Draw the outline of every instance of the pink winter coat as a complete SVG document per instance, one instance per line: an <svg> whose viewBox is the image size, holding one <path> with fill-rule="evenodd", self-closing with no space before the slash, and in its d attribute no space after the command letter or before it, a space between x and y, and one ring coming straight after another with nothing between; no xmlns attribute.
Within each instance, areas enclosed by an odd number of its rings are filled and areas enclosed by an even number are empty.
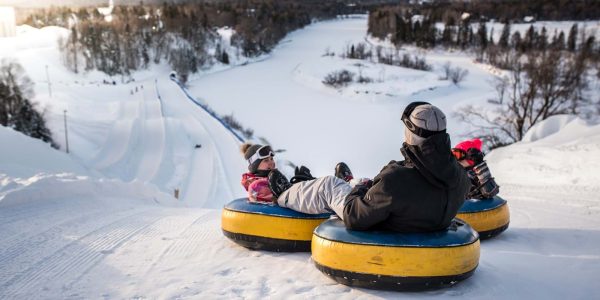
<svg viewBox="0 0 600 300"><path fill-rule="evenodd" d="M268 181L267 177L260 177L254 174L250 173L244 173L242 176L241 183L248 192L248 199L250 202L273 203L274 197L269 187Z"/></svg>

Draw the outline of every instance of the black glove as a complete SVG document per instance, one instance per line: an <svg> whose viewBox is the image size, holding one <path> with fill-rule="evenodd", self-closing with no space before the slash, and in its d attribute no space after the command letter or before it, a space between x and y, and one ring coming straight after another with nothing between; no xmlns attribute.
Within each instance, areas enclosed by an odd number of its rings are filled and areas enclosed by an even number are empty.
<svg viewBox="0 0 600 300"><path fill-rule="evenodd" d="M308 168L304 166L300 166L300 168L296 167L295 170L295 175L301 175L309 177L314 178L311 174L309 169Z"/></svg>
<svg viewBox="0 0 600 300"><path fill-rule="evenodd" d="M291 183L295 183L303 181L311 180L315 179L310 172L310 171L307 167L303 166L299 167L301 168L296 167L295 170L295 175L290 181Z"/></svg>
<svg viewBox="0 0 600 300"><path fill-rule="evenodd" d="M466 159L471 160L474 162L474 165L478 165L482 163L484 158L484 156L482 152L475 148L469 148L466 154Z"/></svg>

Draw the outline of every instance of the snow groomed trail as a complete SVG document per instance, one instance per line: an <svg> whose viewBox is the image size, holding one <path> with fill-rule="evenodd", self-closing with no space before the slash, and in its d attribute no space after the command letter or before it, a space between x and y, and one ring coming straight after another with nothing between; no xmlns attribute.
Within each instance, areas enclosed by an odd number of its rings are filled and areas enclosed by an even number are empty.
<svg viewBox="0 0 600 300"><path fill-rule="evenodd" d="M225 161L224 156L239 158L239 142L219 123L189 101L176 83L166 79L144 82L145 88L128 99L121 100L116 119L108 132L103 146L91 162L93 167L107 175L129 181L151 182L164 189L177 186L182 192L179 202L170 205L198 208L169 208L155 201L99 197L95 196L66 199L47 199L38 203L11 201L0 202L0 299L90 297L88 284L97 281L88 279L99 275L104 280L112 276L111 271L103 268L114 258L127 264L131 269L128 275L139 279L161 277L153 273L165 268L171 269L173 259L185 264L185 259L197 255L200 248L224 242L219 231L210 228L219 227L220 215L218 211L202 209L205 207L218 208L230 200L240 196L238 173L244 166L242 159ZM106 291L95 296L113 298ZM131 258L144 256L141 260ZM74 292L84 286L80 292Z"/></svg>
<svg viewBox="0 0 600 300"><path fill-rule="evenodd" d="M187 175L181 184L183 201L198 207L213 208L219 208L229 201L221 199L232 199L241 194L239 179L240 170L244 170L245 166L239 151L239 142L221 123L214 119L206 112L200 109L188 99L182 89L174 82L170 80L160 81L158 90L165 108L168 123L173 122L177 125L169 129L169 136L181 135L183 131L188 141L189 154L186 162L188 170Z"/></svg>
<svg viewBox="0 0 600 300"><path fill-rule="evenodd" d="M598 228L600 224L597 215L585 216L588 208L566 203L573 195L566 190L544 188L536 189L503 185L503 196L510 201L512 217L510 228L500 236L482 243L482 255L479 266L472 278L450 289L421 293L396 293L353 289L337 284L319 272L313 265L309 253L273 253L247 250L227 240L220 232L220 210L193 208L170 208L141 201L134 203L129 199L95 199L91 202L85 199L63 199L49 202L43 210L52 210L52 216L43 219L38 213L22 213L18 222L6 214L12 211L2 206L0 218L10 220L10 224L3 223L0 250L0 299L71 298L168 298L289 298L323 297L344 299L377 297L402 298L457 297L472 299L527 299L540 297L556 299L593 299L594 284L600 263L598 252L599 231L591 229L582 229L579 223ZM588 198L592 195L579 192L575 196ZM26 225L34 221L36 226Z"/></svg>
<svg viewBox="0 0 600 300"><path fill-rule="evenodd" d="M239 184L234 172L244 167L238 160L227 163L222 156L238 151L240 142L230 138L231 133L224 129L222 125L208 114L191 103L178 85L170 80L164 78L143 82L143 87L129 99L120 100L119 111L102 147L89 165L110 177L114 177L127 181L138 180L155 184L166 192L171 193L177 188L180 192L180 199L190 205L202 207L206 204L213 208L221 206L224 201L215 199L232 199L239 194Z"/></svg>

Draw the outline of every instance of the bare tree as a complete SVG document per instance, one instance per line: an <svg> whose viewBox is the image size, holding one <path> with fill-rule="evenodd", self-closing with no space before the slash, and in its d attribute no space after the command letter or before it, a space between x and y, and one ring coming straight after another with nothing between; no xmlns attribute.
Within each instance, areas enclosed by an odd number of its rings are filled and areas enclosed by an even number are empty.
<svg viewBox="0 0 600 300"><path fill-rule="evenodd" d="M452 67L451 63L447 62L442 66L443 76L439 78L441 79L439 80L450 80L454 83L453 84L457 85L465 79L468 74L468 70L460 68L461 67Z"/></svg>
<svg viewBox="0 0 600 300"><path fill-rule="evenodd" d="M323 84L334 87L335 88L339 88L347 85L353 82L355 75L354 73L347 70L338 70L340 71L335 71L330 73L326 76L322 82Z"/></svg>
<svg viewBox="0 0 600 300"><path fill-rule="evenodd" d="M492 148L520 141L528 130L537 123L553 115L569 113L574 111L573 107L577 107L581 104L580 91L587 86L586 76L584 76L585 69L582 62L576 56L559 51L531 52L525 57L513 52L510 58L509 64L511 71L509 76L497 79L494 83L497 94L496 98L489 101L493 109L483 109L472 106L466 106L454 114L460 120L470 125L475 129L468 135L478 135L489 141Z"/></svg>

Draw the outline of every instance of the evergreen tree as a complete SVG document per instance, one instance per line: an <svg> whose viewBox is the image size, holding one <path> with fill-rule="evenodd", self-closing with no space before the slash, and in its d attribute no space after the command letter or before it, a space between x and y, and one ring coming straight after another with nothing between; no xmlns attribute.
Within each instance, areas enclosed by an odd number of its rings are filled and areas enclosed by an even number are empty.
<svg viewBox="0 0 600 300"><path fill-rule="evenodd" d="M554 46L553 45L554 49L559 50L564 50L565 48L565 36L563 31L562 30L559 34L559 35Z"/></svg>
<svg viewBox="0 0 600 300"><path fill-rule="evenodd" d="M65 52L65 61L68 68L75 73L78 73L78 58L79 46L78 48L79 41L79 37L78 32L76 26L73 26L71 29L70 35L66 42L66 45L64 46Z"/></svg>
<svg viewBox="0 0 600 300"><path fill-rule="evenodd" d="M577 44L576 46L578 31L578 26L577 24L573 24L569 32L569 34L567 42L567 49L572 52L574 52L577 48Z"/></svg>
<svg viewBox="0 0 600 300"><path fill-rule="evenodd" d="M407 39L409 27L407 22L405 22L402 16L396 15L395 17L396 27L396 31L394 35L393 34L394 39L393 43L396 45L400 45L404 43L407 43Z"/></svg>
<svg viewBox="0 0 600 300"><path fill-rule="evenodd" d="M595 37L593 34L586 39L581 48L581 53L582 51L583 55L590 55L593 51L595 43Z"/></svg>
<svg viewBox="0 0 600 300"><path fill-rule="evenodd" d="M477 44L482 51L486 49L488 45L487 29L486 24L485 22L480 22L479 25L477 32Z"/></svg>
<svg viewBox="0 0 600 300"><path fill-rule="evenodd" d="M512 48L520 52L524 52L525 50L524 44L522 41L521 35L519 31L515 31L512 36L511 39L511 44Z"/></svg>
<svg viewBox="0 0 600 300"><path fill-rule="evenodd" d="M508 49L509 45L510 32L511 30L509 22L508 24L507 22L504 26L500 37L498 43L499 46L504 49Z"/></svg>
<svg viewBox="0 0 600 300"><path fill-rule="evenodd" d="M36 111L29 99L33 96L33 84L20 65L13 61L3 60L0 65L0 125L10 127L25 134L34 138L40 139L51 144L51 146L57 148L57 145L53 142L50 130L46 127L43 115Z"/></svg>
<svg viewBox="0 0 600 300"><path fill-rule="evenodd" d="M535 47L539 50L545 51L547 49L548 45L548 37L546 28L545 27L542 27L541 33L538 35L537 36L536 46Z"/></svg>
<svg viewBox="0 0 600 300"><path fill-rule="evenodd" d="M449 47L449 46L454 44L455 42L456 29L455 28L455 21L453 17L449 17L445 25L442 35L442 39L441 41L444 46Z"/></svg>

